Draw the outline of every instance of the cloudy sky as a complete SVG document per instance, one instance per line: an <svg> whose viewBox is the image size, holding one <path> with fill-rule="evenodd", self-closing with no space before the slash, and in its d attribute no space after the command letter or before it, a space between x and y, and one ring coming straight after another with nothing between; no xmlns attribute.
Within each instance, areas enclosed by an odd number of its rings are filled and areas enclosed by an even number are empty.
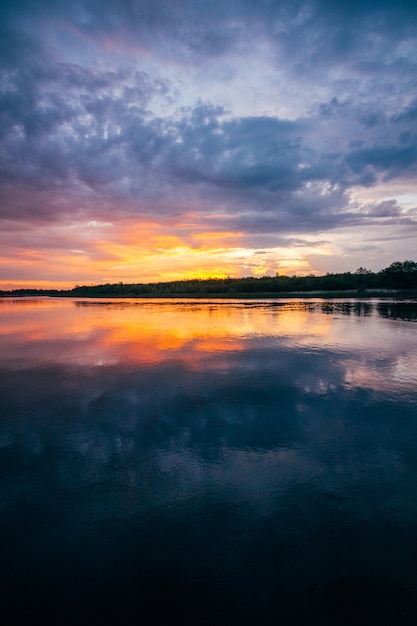
<svg viewBox="0 0 417 626"><path fill-rule="evenodd" d="M0 4L0 286L70 287L78 283L141 282L192 277L322 273L357 269L360 265L376 271L396 260L417 259L417 3L413 0L77 0L16 0Z"/></svg>

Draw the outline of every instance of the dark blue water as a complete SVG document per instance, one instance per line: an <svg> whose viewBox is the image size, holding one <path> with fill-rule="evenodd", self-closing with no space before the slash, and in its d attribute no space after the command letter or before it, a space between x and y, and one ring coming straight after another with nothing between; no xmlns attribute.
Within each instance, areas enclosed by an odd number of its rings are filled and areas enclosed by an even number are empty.
<svg viewBox="0 0 417 626"><path fill-rule="evenodd" d="M4 624L151 624L415 625L417 615L417 303L366 301L221 302L24 300L0 300L0 610Z"/></svg>

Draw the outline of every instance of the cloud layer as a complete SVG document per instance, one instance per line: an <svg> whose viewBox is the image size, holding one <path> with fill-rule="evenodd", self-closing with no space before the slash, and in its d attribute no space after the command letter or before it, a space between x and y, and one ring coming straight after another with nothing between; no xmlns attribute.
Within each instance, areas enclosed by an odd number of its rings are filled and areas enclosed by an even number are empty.
<svg viewBox="0 0 417 626"><path fill-rule="evenodd" d="M417 171L417 10L414 2L342 3L318 2L210 2L96 2L87 0L72 3L22 2L2 6L0 117L0 205L3 281L35 280L56 282L59 274L44 275L40 257L67 255L66 281L73 281L74 254L83 254L85 270L75 282L111 277L144 279L134 267L140 258L144 277L162 278L165 261L182 258L177 274L187 275L193 269L216 273L221 266L235 274L280 270L288 256L297 270L355 269L355 263L379 269L400 252L411 258L416 253L417 201L416 175ZM265 251L269 263L259 266L254 252ZM135 231L140 251L132 255L131 230ZM21 271L28 251L32 256L32 267ZM108 265L94 265L106 250ZM204 252L206 259L192 257L191 250ZM352 253L353 241L362 252ZM165 257L158 266L157 255Z"/></svg>

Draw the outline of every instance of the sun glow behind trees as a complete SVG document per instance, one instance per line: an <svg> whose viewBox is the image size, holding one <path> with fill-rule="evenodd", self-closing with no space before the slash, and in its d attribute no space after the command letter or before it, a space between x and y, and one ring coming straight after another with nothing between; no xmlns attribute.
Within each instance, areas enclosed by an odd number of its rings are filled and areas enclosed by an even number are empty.
<svg viewBox="0 0 417 626"><path fill-rule="evenodd" d="M410 290L415 294L417 287L417 263L410 260L402 262L397 261L377 273L362 267L358 268L354 273L348 272L336 274L328 273L322 277L311 274L306 276L288 276L284 274L273 276L234 278L198 278L177 281L150 283L127 283L121 282L86 286L76 286L72 289L66 290L20 289L8 291L0 291L0 295L41 295L83 297L166 297L174 296L203 297L228 297L255 296L271 297L287 293L313 293L324 292L333 293L350 291L354 293L372 293L377 290Z"/></svg>

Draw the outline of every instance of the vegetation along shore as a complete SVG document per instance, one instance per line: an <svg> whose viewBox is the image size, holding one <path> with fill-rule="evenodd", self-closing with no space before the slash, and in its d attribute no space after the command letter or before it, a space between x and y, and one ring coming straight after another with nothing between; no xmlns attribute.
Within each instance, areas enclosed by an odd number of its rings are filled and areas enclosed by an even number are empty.
<svg viewBox="0 0 417 626"><path fill-rule="evenodd" d="M330 273L320 276L311 275L303 276L293 276L279 275L262 277L191 279L167 282L145 283L122 283L77 286L68 290L23 288L0 292L0 296L7 297L28 296L73 297L148 297L217 297L221 298L264 297L333 297L390 296L417 297L417 262L408 260L403 262L396 261L379 272L373 272L364 268L360 268L354 272L338 273Z"/></svg>

